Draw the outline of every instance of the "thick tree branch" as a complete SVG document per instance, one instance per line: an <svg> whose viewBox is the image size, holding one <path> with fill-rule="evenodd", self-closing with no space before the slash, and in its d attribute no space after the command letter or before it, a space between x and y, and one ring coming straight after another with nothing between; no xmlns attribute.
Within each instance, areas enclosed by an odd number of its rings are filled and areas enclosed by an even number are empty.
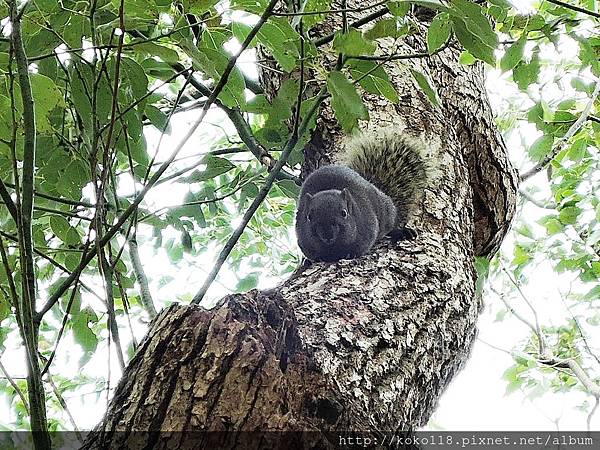
<svg viewBox="0 0 600 450"><path fill-rule="evenodd" d="M474 244L477 256L490 256L496 252L508 230L516 212L516 203L518 184L518 176L508 158L505 144L495 125L494 115L489 105L484 81L485 77L483 63L478 63L469 69L460 64L456 51L461 48L455 41L451 41L447 49L441 52L434 57L415 60L435 82L443 107L446 111L448 123L452 123L454 131L462 144L470 170L470 182L473 193L474 216L475 220ZM420 48L425 48L425 42L420 37L427 31L423 30L419 38ZM451 67L438 64L442 60L452 61Z"/></svg>

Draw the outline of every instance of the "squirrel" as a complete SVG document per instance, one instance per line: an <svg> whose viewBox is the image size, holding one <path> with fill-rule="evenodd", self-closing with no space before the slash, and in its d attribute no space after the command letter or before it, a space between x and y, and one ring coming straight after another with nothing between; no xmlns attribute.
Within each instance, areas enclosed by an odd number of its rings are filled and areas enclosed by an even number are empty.
<svg viewBox="0 0 600 450"><path fill-rule="evenodd" d="M369 252L377 240L387 235L395 240L412 239L416 237L416 232L406 226L414 207L424 190L431 172L428 160L423 154L424 146L398 134L398 132L389 128L355 138L347 144L342 164L333 164L322 167L311 173L302 184L297 210L295 227L299 246L308 260L329 262L361 256Z"/></svg>

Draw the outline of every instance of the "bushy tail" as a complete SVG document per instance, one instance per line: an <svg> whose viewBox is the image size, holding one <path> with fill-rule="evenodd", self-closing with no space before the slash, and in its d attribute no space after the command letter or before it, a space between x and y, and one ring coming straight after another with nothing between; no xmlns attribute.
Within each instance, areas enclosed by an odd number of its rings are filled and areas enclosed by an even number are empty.
<svg viewBox="0 0 600 450"><path fill-rule="evenodd" d="M347 143L344 163L353 169L385 193L390 196L398 208L399 225L404 226L413 206L421 197L428 180L428 176L431 172L429 161L424 154L424 144L406 137L392 127L388 127L374 132L365 133Z"/></svg>

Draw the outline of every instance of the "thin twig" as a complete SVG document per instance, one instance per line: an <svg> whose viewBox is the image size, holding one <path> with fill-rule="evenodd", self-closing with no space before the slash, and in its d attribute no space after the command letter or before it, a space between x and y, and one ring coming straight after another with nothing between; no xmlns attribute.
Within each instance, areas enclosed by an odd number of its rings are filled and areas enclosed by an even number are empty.
<svg viewBox="0 0 600 450"><path fill-rule="evenodd" d="M543 202L536 199L529 194L524 189L520 188L519 190L519 194L528 201L538 207L544 209L548 209L553 210L557 208L556 204L552 203L547 204Z"/></svg>
<svg viewBox="0 0 600 450"><path fill-rule="evenodd" d="M22 391L8 372L0 360L0 370L13 388L21 400L27 413L30 414L29 406L25 396Z"/></svg>
<svg viewBox="0 0 600 450"><path fill-rule="evenodd" d="M94 204L87 202L79 201L62 197L58 197L47 194L34 190L34 194L36 197L40 197L60 203L62 203L73 206L79 206L89 208L94 208L95 206ZM7 182L5 185L10 188L15 189L15 185Z"/></svg>
<svg viewBox="0 0 600 450"><path fill-rule="evenodd" d="M68 48L64 50L54 51L51 53L33 57L29 59L32 62L68 54L84 52L85 51L96 51L117 49L119 45L101 45L94 47ZM169 32L158 35L154 37L141 39L122 45L122 48L131 48L141 44L150 43L170 36L180 31L190 28L190 24L182 27L175 28ZM215 18L215 16L208 17L201 22L204 22Z"/></svg>
<svg viewBox="0 0 600 450"><path fill-rule="evenodd" d="M389 11L387 7L381 9L363 17L362 18L350 23L348 27L354 28L358 28L379 18L388 13ZM318 38L312 41L313 44L318 47L326 44L330 42L334 39L336 33L334 32L320 38Z"/></svg>
<svg viewBox="0 0 600 450"><path fill-rule="evenodd" d="M596 18L600 18L600 13L587 9L578 6L572 5L563 1L557 0L547 0L548 2L565 8L585 14Z"/></svg>
<svg viewBox="0 0 600 450"><path fill-rule="evenodd" d="M72 289L69 299L58 334L55 340L54 347L52 352L50 356L46 361L45 365L42 371L42 376L47 373L55 357L57 350L59 344L66 327L68 321L72 306L74 302L76 296L78 283L79 283L79 278L77 278Z"/></svg>
<svg viewBox="0 0 600 450"><path fill-rule="evenodd" d="M71 275L72 272L70 271L64 266L50 256L44 253L38 249L34 248L34 253L41 257L47 261L55 267L59 269L68 275ZM81 281L81 286L89 293L94 296L104 304L104 300L90 287L82 282ZM18 237L0 230L0 236L10 240L18 243ZM52 249L58 251L67 251L64 249ZM71 251L76 251L81 252L81 250L76 250L68 249Z"/></svg>
<svg viewBox="0 0 600 450"><path fill-rule="evenodd" d="M134 274L137 281L140 286L140 297L144 308L149 315L151 319L155 318L157 314L149 287L148 279L146 275L139 255L138 246L135 234L128 239L128 247Z"/></svg>
<svg viewBox="0 0 600 450"><path fill-rule="evenodd" d="M536 332L538 336L539 343L540 347L540 354L544 355L546 351L546 347L539 321L538 315L536 310L531 303L522 290L520 285L511 275L504 266L502 269L505 273L511 282L517 290L522 298L528 306L532 313L534 317Z"/></svg>
<svg viewBox="0 0 600 450"><path fill-rule="evenodd" d="M169 84L178 77L185 73L191 69L184 68L171 76L163 82L152 89L135 101L130 104L116 116L115 120L121 120L125 114L130 111L150 96L160 89ZM101 133L111 125L107 123L99 129L99 133Z"/></svg>
<svg viewBox="0 0 600 450"><path fill-rule="evenodd" d="M16 224L18 220L18 215L16 206L11 197L10 194L6 188L6 186L0 178L0 197L3 201Z"/></svg>
<svg viewBox="0 0 600 450"><path fill-rule="evenodd" d="M590 412L587 418L587 431L590 432L591 430L591 421L593 417L598 409L600 402L600 396L597 396L595 400L595 404L591 411Z"/></svg>
<svg viewBox="0 0 600 450"><path fill-rule="evenodd" d="M541 336L539 336L537 328L528 320L526 319L512 307L504 297L504 294L498 292L492 288L495 293L505 305L510 312L519 320L526 325L533 331L534 335L538 337L538 342L541 341Z"/></svg>

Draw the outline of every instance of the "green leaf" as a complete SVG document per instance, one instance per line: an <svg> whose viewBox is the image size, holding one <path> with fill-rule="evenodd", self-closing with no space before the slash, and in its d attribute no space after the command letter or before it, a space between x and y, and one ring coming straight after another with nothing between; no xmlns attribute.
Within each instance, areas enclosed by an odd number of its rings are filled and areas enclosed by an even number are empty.
<svg viewBox="0 0 600 450"><path fill-rule="evenodd" d="M212 179L225 173L226 173L235 167L229 160L211 155L207 155L202 160L203 164L206 164L206 168L201 171L196 171L188 177L179 179L179 182L192 183L200 182Z"/></svg>
<svg viewBox="0 0 600 450"><path fill-rule="evenodd" d="M89 66L79 63L71 65L71 70L69 71L71 83L70 98L74 105L77 112L83 123L85 130L91 130L92 107L89 93L90 93L92 82Z"/></svg>
<svg viewBox="0 0 600 450"><path fill-rule="evenodd" d="M396 18L391 18L387 19L383 19L375 23L373 27L368 30L364 32L364 38L370 41L380 38L389 36L394 37L398 37L400 33L398 26L398 22Z"/></svg>
<svg viewBox="0 0 600 450"><path fill-rule="evenodd" d="M125 27L127 30L142 29L152 23L158 22L159 17L159 13L154 0L124 0L124 11L127 13L124 15L125 23ZM122 0L111 0L114 10L118 11L121 1ZM103 2L104 5L107 2Z"/></svg>
<svg viewBox="0 0 600 450"><path fill-rule="evenodd" d="M358 30L354 28L350 28L346 34L340 31L336 33L333 43L333 47L340 53L348 56L371 55L374 53L377 47L375 43L366 39L364 35Z"/></svg>
<svg viewBox="0 0 600 450"><path fill-rule="evenodd" d="M159 57L163 61L167 63L173 64L178 63L180 59L178 53L174 50L165 46L159 45L153 42L137 43L132 41L132 46L136 51L145 53L150 55Z"/></svg>
<svg viewBox="0 0 600 450"><path fill-rule="evenodd" d="M519 244L515 246L514 251L514 257L512 261L512 265L521 266L525 265L533 259L531 253L531 249L527 246Z"/></svg>
<svg viewBox="0 0 600 450"><path fill-rule="evenodd" d="M296 62L300 56L296 43L299 42L300 37L285 18L270 18L260 29L257 36L260 42L268 48L276 60L284 71L289 72L293 70L296 66Z"/></svg>
<svg viewBox="0 0 600 450"><path fill-rule="evenodd" d="M466 28L470 34L481 41L482 44L492 49L492 54L498 45L498 38L489 20L485 15L481 6L469 0L452 0L451 3L450 13L454 18L459 19L465 24Z"/></svg>
<svg viewBox="0 0 600 450"><path fill-rule="evenodd" d="M194 67L216 80L220 80L221 76L228 64L230 57L229 53L224 49L224 44L228 41L231 36L221 30L207 29L203 32L203 36L199 48L191 43L185 46L185 49L192 58ZM226 84L218 97L226 106L233 107L238 107L245 104L245 84L243 76L239 69L236 67L230 73Z"/></svg>
<svg viewBox="0 0 600 450"><path fill-rule="evenodd" d="M239 281L235 291L239 292L244 292L253 289L257 287L259 278L259 274L255 272L250 274L244 278Z"/></svg>
<svg viewBox="0 0 600 450"><path fill-rule="evenodd" d="M326 11L331 9L332 0L307 0L305 4L304 12L313 12ZM310 29L315 25L323 21L327 16L326 14L312 14L314 15L303 16L303 22L306 29Z"/></svg>
<svg viewBox="0 0 600 450"><path fill-rule="evenodd" d="M165 133L170 134L170 124L168 120L168 116L159 109L152 105L146 105L145 109L145 113L148 118L152 124L161 132L165 129Z"/></svg>
<svg viewBox="0 0 600 450"><path fill-rule="evenodd" d="M496 62L493 48L485 44L486 43L469 31L464 21L458 17L452 16L452 26L456 36L460 42L471 55L493 66L494 66Z"/></svg>
<svg viewBox="0 0 600 450"><path fill-rule="evenodd" d="M597 301L600 297L600 286L595 286L589 291L584 295L583 299L586 300L593 300Z"/></svg>
<svg viewBox="0 0 600 450"><path fill-rule="evenodd" d="M490 265L490 260L485 257L475 257L475 268L477 272L476 291L478 295L482 295L485 283L489 275Z"/></svg>
<svg viewBox="0 0 600 450"><path fill-rule="evenodd" d="M75 340L87 354L95 352L98 342L98 338L89 326L89 323L94 323L98 322L98 318L95 312L90 307L86 307L73 316L71 324L73 331L73 336Z"/></svg>
<svg viewBox="0 0 600 450"><path fill-rule="evenodd" d="M559 219L562 224L567 225L572 225L576 223L578 218L582 211L581 209L575 206L567 206L569 207L562 208L559 213Z"/></svg>
<svg viewBox="0 0 600 450"><path fill-rule="evenodd" d="M12 136L12 130L13 126L12 122L11 105L11 101L7 96L0 95L0 138L6 141L10 140Z"/></svg>
<svg viewBox="0 0 600 450"><path fill-rule="evenodd" d="M411 5L409 2L401 1L389 1L386 5L391 14L398 18L402 18L410 11Z"/></svg>
<svg viewBox="0 0 600 450"><path fill-rule="evenodd" d="M382 96L394 103L398 103L399 99L397 92L390 80L383 66L374 61L360 60L350 60L348 63L352 77L357 80L363 89L370 93Z"/></svg>
<svg viewBox="0 0 600 450"><path fill-rule="evenodd" d="M528 63L521 61L513 70L513 79L521 90L526 90L529 85L537 81L540 73L539 48L533 54L530 62Z"/></svg>
<svg viewBox="0 0 600 450"><path fill-rule="evenodd" d="M477 62L477 60L468 50L464 50L460 55L459 60L460 63L464 65L471 65Z"/></svg>
<svg viewBox="0 0 600 450"><path fill-rule="evenodd" d="M142 135L139 140L135 141L129 140L129 150L131 154L132 159L136 162L140 164L145 170L150 162L149 156L146 147L146 143L145 139Z"/></svg>
<svg viewBox="0 0 600 450"><path fill-rule="evenodd" d="M434 106L439 106L440 102L437 92L433 86L430 83L428 79L425 75L420 72L416 70L411 68L410 70L413 77L419 86L425 93L430 101Z"/></svg>
<svg viewBox="0 0 600 450"><path fill-rule="evenodd" d="M327 80L327 86L328 90L332 96L331 105L340 124L345 131L350 131L357 126L359 119L368 120L369 116L368 111L354 85L350 83L344 74L338 71L333 71L329 73Z"/></svg>
<svg viewBox="0 0 600 450"><path fill-rule="evenodd" d="M263 127L257 131L256 136L262 144L268 147L277 147L283 145L288 138L289 132L287 121L292 117L293 109L298 97L298 93L299 89L297 80L287 79L282 84L273 100L271 106L267 104L263 111L268 117Z"/></svg>
<svg viewBox="0 0 600 450"><path fill-rule="evenodd" d="M545 227L548 235L553 235L562 232L564 229L564 225L559 221L557 216L553 215L549 215L551 216L546 216L539 220L538 223Z"/></svg>
<svg viewBox="0 0 600 450"><path fill-rule="evenodd" d="M450 37L451 29L452 31L449 14L445 13L439 13L432 21L428 29L427 36L428 53L432 54L444 46Z"/></svg>
<svg viewBox="0 0 600 450"><path fill-rule="evenodd" d="M299 198L300 188L294 181L290 180L281 180L276 183L279 188L286 196L293 199Z"/></svg>
<svg viewBox="0 0 600 450"><path fill-rule="evenodd" d="M11 314L11 305L9 299L5 297L2 291L0 291L0 323L5 319ZM0 344L0 349L1 347L1 342Z"/></svg>
<svg viewBox="0 0 600 450"><path fill-rule="evenodd" d="M263 13L267 5L266 0L231 0L231 8L235 10L247 11L259 15Z"/></svg>
<svg viewBox="0 0 600 450"><path fill-rule="evenodd" d="M50 218L50 226L53 233L62 241L67 244L75 244L79 243L79 236L77 233L65 218L59 215L52 215Z"/></svg>
<svg viewBox="0 0 600 450"><path fill-rule="evenodd" d="M435 10L445 11L449 9L446 6L438 0L398 0L395 2L391 2L389 3L407 4L410 8L410 4L412 4Z"/></svg>
<svg viewBox="0 0 600 450"><path fill-rule="evenodd" d="M218 2L218 0L188 0L188 4L189 12L193 14L201 14L207 11L215 6Z"/></svg>
<svg viewBox="0 0 600 450"><path fill-rule="evenodd" d="M121 75L125 77L128 82L127 84L130 88L133 95L137 100L146 94L148 86L148 79L144 70L140 64L130 58L121 58L121 67L123 72Z"/></svg>
<svg viewBox="0 0 600 450"><path fill-rule="evenodd" d="M57 106L62 103L62 93L56 85L53 80L38 73L36 74L30 74L31 88L33 93L36 119L37 131L41 133L53 131L49 119L50 112Z"/></svg>
<svg viewBox="0 0 600 450"><path fill-rule="evenodd" d="M527 41L527 37L524 33L524 35L509 47L506 51L500 62L500 68L504 71L512 70L522 61L523 57L524 48Z"/></svg>
<svg viewBox="0 0 600 450"><path fill-rule="evenodd" d="M528 153L531 159L535 161L539 161L549 154L551 152L554 140L553 136L549 135L543 135L534 142L529 149Z"/></svg>

